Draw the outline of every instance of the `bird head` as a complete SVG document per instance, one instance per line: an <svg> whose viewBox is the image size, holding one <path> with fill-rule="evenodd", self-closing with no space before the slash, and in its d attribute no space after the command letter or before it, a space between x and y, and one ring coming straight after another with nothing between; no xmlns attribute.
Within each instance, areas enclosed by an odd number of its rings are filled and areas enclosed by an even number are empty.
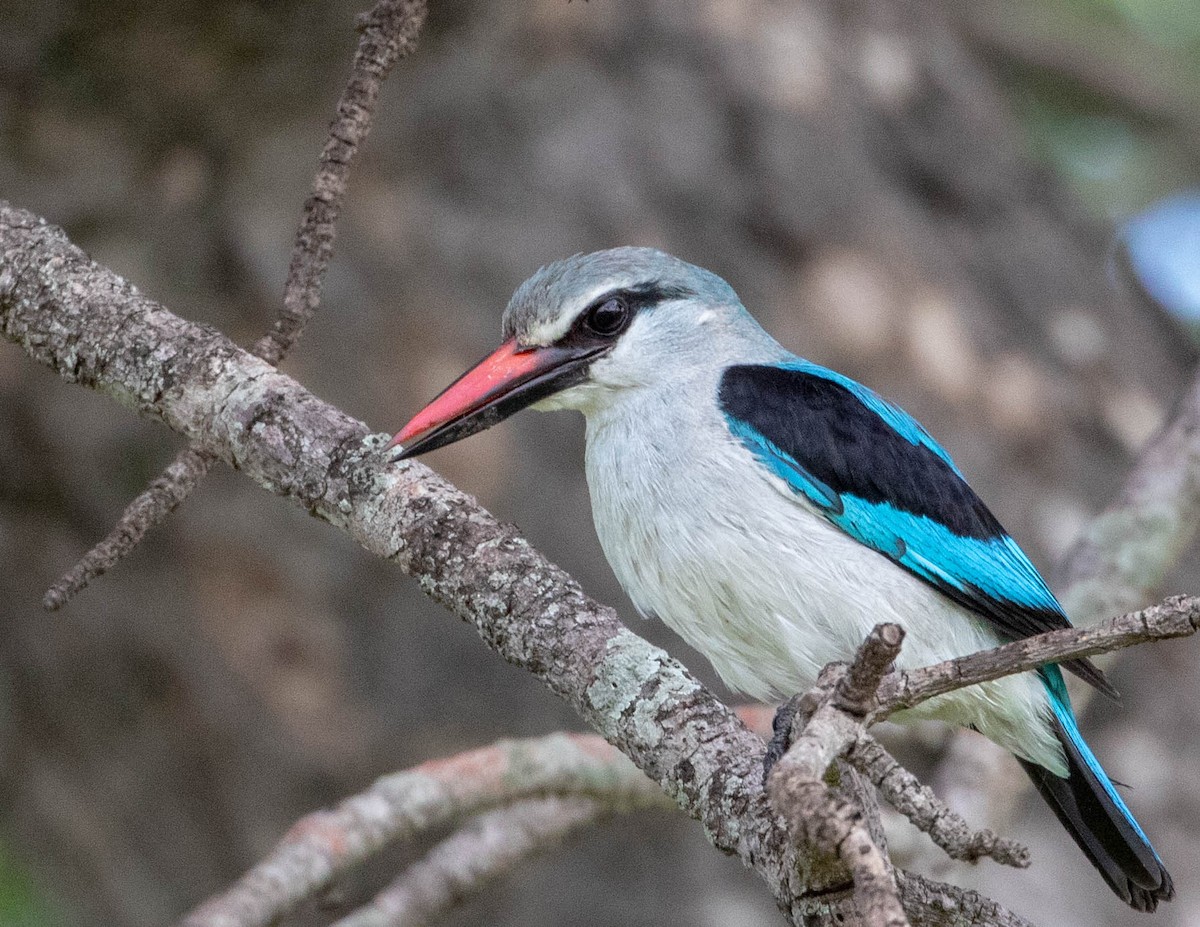
<svg viewBox="0 0 1200 927"><path fill-rule="evenodd" d="M750 319L730 286L715 274L655 249L624 247L569 258L544 267L517 288L503 316L502 345L452 383L395 436L391 445L402 445L401 459L442 447L494 425L523 408L592 410L615 401L623 394L679 375L681 364L695 364L712 355L713 344L741 318Z"/></svg>

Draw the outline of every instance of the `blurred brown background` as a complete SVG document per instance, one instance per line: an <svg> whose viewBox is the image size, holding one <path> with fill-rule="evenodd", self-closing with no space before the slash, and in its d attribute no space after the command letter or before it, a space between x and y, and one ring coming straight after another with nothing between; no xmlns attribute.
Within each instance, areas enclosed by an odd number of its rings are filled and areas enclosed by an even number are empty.
<svg viewBox="0 0 1200 927"><path fill-rule="evenodd" d="M1117 486L1134 453L1168 411L1196 356L1188 331L1131 287L1114 244L1117 219L1200 179L1200 5L1159 0L955 3L951 0L492 1L434 2L418 53L392 76L348 199L322 309L285 369L315 391L380 430L393 429L497 339L499 315L513 287L547 260L621 243L656 244L724 275L785 345L878 387L930 425L1013 533L1047 571ZM571 712L531 679L501 663L395 570L223 469L134 557L55 616L40 611L41 595L181 446L170 433L37 368L14 347L1 347L0 368L0 923L140 926L167 923L241 873L301 814L360 788L381 773L500 738L578 726ZM75 241L174 310L249 343L274 317L301 204L354 46L355 2L0 1L0 195L64 226ZM453 924L757 925L780 922L766 891L682 817L642 816L605 825L462 908ZM1193 641L1130 652L1113 671L1124 706L1095 705L1083 725L1174 871L1180 897L1152 921L1160 927L1200 924L1200 645ZM711 681L709 666L659 625L637 621L610 574L593 535L581 467L580 420L526 414L429 461L528 536L646 634ZM1138 919L1111 896L1044 807L1031 799L1014 831L1035 850L1030 873L958 868L937 874L978 886L1043 925L1119 925ZM318 924L421 849L407 848L294 921ZM1169 591L1200 590L1194 554ZM936 761L935 737L909 751L918 768Z"/></svg>

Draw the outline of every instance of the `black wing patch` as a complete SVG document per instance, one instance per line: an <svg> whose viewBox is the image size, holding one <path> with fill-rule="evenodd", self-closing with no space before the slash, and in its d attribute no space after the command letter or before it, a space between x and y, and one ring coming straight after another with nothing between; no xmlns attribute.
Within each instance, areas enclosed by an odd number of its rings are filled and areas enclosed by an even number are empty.
<svg viewBox="0 0 1200 927"><path fill-rule="evenodd" d="M968 609L988 620L1005 639L1015 640L1071 625L1032 564L963 478L947 454L915 420L858 383L817 365L799 361L786 365L740 365L727 369L719 387L719 401L732 433L768 467L812 503L832 523ZM1109 695L1116 692L1089 660L1075 660L1063 665Z"/></svg>

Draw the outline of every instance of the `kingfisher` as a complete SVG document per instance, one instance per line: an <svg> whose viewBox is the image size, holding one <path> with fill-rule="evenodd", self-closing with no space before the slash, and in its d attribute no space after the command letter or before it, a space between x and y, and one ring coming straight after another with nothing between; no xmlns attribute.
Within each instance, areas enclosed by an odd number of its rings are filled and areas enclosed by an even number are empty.
<svg viewBox="0 0 1200 927"><path fill-rule="evenodd" d="M1027 556L977 496L947 452L913 417L855 380L788 352L755 321L725 279L654 248L621 247L568 258L543 267L516 290L502 317L502 344L422 409L391 441L402 460L466 438L525 408L581 411L586 418L586 473L597 534L615 575L642 616L661 619L708 659L729 688L766 702L807 690L827 663L848 660L877 622L898 622L908 634L897 668L914 669L1070 625L1065 612ZM1050 666L948 693L896 717L897 721L933 718L972 728L1013 753L1051 808L1111 889L1132 908L1147 912L1174 895L1173 879L1080 732L1059 665ZM1116 693L1094 663L1081 657L1061 666L1110 696Z"/></svg>

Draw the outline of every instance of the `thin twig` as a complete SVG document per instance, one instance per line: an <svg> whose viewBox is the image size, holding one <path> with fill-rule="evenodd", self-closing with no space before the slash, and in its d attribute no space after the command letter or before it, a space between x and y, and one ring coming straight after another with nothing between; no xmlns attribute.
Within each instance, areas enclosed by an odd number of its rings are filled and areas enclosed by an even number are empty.
<svg viewBox="0 0 1200 927"><path fill-rule="evenodd" d="M44 608L51 611L59 609L94 579L116 565L131 553L150 529L164 521L192 492L218 458L209 452L192 446L182 451L146 489L131 501L112 530L45 592L42 602Z"/></svg>
<svg viewBox="0 0 1200 927"><path fill-rule="evenodd" d="M864 732L849 747L845 758L873 783L887 801L901 814L927 835L951 858L973 863L986 856L1001 864L1026 869L1030 863L1029 850L1020 843L1002 838L987 829L974 831L964 819L947 806L909 771L905 769L870 735Z"/></svg>
<svg viewBox="0 0 1200 927"><path fill-rule="evenodd" d="M356 21L360 36L349 81L337 103L336 112L294 243L281 312L269 332L256 342L251 352L276 367L294 345L318 307L325 273L332 256L338 218L347 187L350 169L357 152L370 133L381 85L397 62L411 54L427 13L426 0L382 0Z"/></svg>
<svg viewBox="0 0 1200 927"><path fill-rule="evenodd" d="M422 927L435 922L463 900L479 892L524 861L561 843L566 837L612 813L612 809L592 799L573 797L551 797L518 802L481 815L437 846L376 895L370 902L336 922L332 927Z"/></svg>
<svg viewBox="0 0 1200 927"><path fill-rule="evenodd" d="M878 688L878 707L872 712L872 720L879 720L899 710L911 708L927 700L967 686L1000 678L1050 663L1099 654L1147 642L1190 636L1200 630L1200 597L1176 596L1147 608L1087 627L1056 630L981 652L912 671L891 673Z"/></svg>
<svg viewBox="0 0 1200 927"><path fill-rule="evenodd" d="M875 704L879 687L900 652L905 635L904 629L898 624L881 624L876 626L860 646L846 673L839 681L833 695L834 704L839 709L857 717L865 717Z"/></svg>
<svg viewBox="0 0 1200 927"><path fill-rule="evenodd" d="M357 20L360 36L349 81L337 103L336 111L295 239L280 313L269 331L253 345L252 353L276 367L284 359L319 306L324 277L332 255L337 222L353 159L370 132L380 87L395 63L411 53L426 14L426 0L382 0ZM43 607L57 611L95 578L115 566L135 549L147 532L165 520L188 497L216 461L216 455L191 446L180 453L149 486L126 507L115 527L44 594Z"/></svg>

